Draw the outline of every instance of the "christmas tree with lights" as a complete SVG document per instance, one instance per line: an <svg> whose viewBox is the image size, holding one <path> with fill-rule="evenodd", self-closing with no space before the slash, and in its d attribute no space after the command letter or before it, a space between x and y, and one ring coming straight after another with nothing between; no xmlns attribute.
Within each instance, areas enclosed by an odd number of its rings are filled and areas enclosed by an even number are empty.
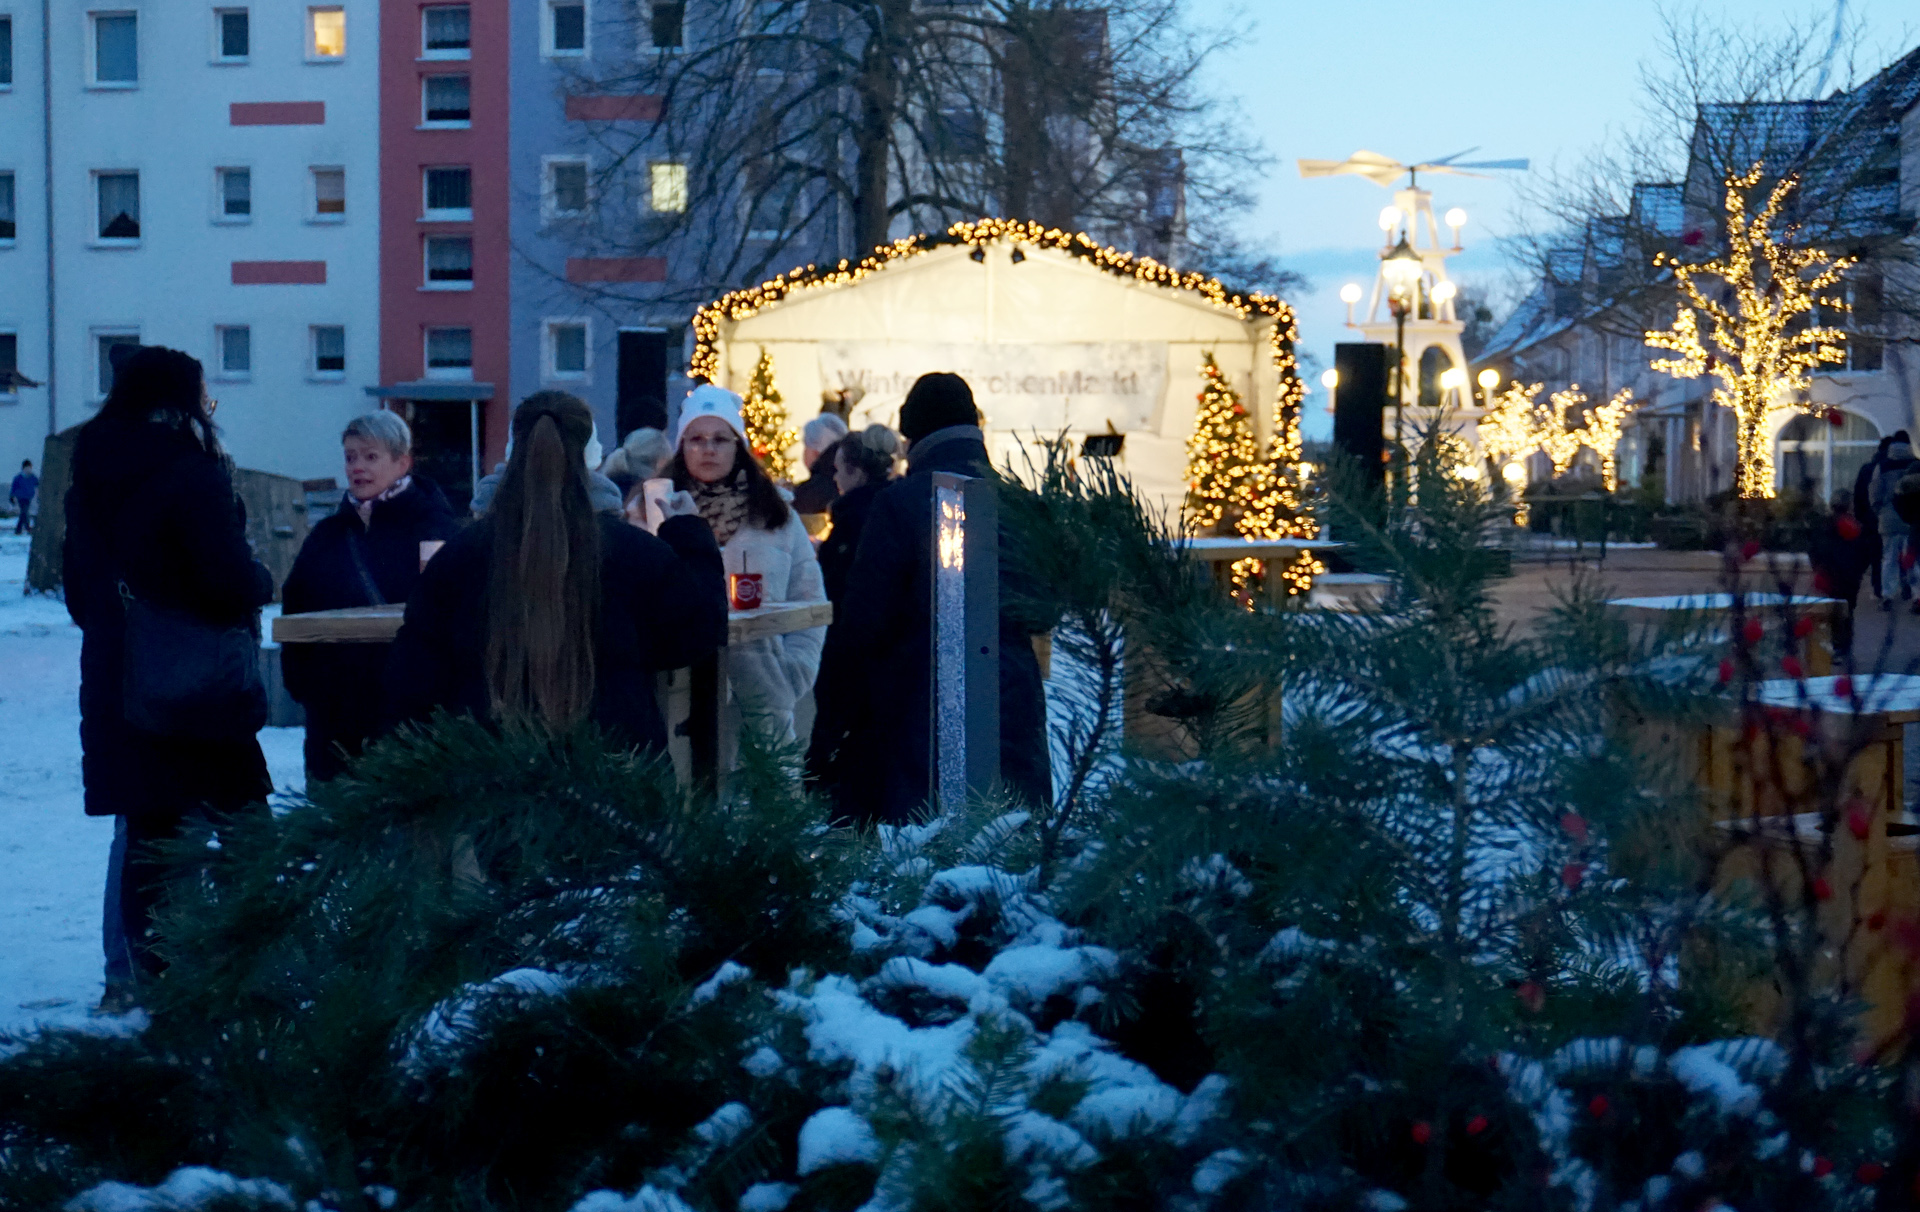
<svg viewBox="0 0 1920 1212"><path fill-rule="evenodd" d="M1193 433L1188 442L1188 490L1186 507L1190 523L1197 534L1233 533L1248 504L1262 468L1261 453L1244 404L1217 364L1211 351L1204 355L1198 413Z"/></svg>
<svg viewBox="0 0 1920 1212"><path fill-rule="evenodd" d="M747 429L747 439L752 452L772 478L778 481L789 481L792 475L792 462L789 452L798 439L795 431L787 427L788 418L782 396L775 383L771 358L763 346L743 401L743 416Z"/></svg>

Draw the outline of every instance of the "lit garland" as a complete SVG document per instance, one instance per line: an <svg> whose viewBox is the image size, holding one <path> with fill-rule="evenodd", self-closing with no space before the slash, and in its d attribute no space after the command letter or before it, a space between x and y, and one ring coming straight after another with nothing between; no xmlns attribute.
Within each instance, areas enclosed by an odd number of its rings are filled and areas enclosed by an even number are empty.
<svg viewBox="0 0 1920 1212"><path fill-rule="evenodd" d="M857 262L843 260L832 266L809 265L728 294L696 311L692 323L695 340L688 373L694 377L717 382L720 370L719 345L722 322L743 320L796 294L850 285L905 259L944 248L1001 242L1060 251L1123 279L1158 288L1187 291L1244 320L1272 318L1268 345L1277 380L1273 433L1265 466L1242 524L1256 528L1264 538L1312 538L1317 531L1303 504L1303 449L1299 425L1306 389L1299 377L1294 349L1298 334L1293 310L1278 298L1255 292L1232 292L1216 279L1194 271L1183 271L1103 245L1085 234L1019 220L987 218L954 224L943 233L927 233L892 241ZM1306 593L1321 566L1306 554L1280 572L1292 594Z"/></svg>
<svg viewBox="0 0 1920 1212"><path fill-rule="evenodd" d="M1843 364L1845 332L1810 322L1815 305L1844 311L1845 301L1818 294L1837 283L1858 258L1832 257L1820 249L1789 246L1775 240L1772 231L1798 178L1786 175L1772 190L1764 209L1750 220L1747 194L1759 184L1763 166L1757 163L1744 174L1727 178L1724 206L1727 224L1727 254L1698 265L1683 264L1661 252L1654 263L1671 267L1685 300L1671 329L1646 332L1646 344L1676 352L1679 357L1653 361L1652 368L1686 380L1711 372L1719 381L1710 398L1735 414L1738 458L1737 489L1743 499L1774 496L1771 436L1780 413L1825 411L1799 400L1809 386L1809 372L1821 364ZM1731 290L1732 303L1723 302L1694 280L1702 274L1717 277ZM1702 342L1698 317L1702 312L1711 322L1713 352ZM1783 238L1791 242L1798 228L1788 223Z"/></svg>
<svg viewBox="0 0 1920 1212"><path fill-rule="evenodd" d="M791 480L792 461L788 452L797 440L797 433L785 427L788 419L782 396L775 383L771 358L763 346L743 400L743 418L747 431L748 446L772 479L782 481Z"/></svg>

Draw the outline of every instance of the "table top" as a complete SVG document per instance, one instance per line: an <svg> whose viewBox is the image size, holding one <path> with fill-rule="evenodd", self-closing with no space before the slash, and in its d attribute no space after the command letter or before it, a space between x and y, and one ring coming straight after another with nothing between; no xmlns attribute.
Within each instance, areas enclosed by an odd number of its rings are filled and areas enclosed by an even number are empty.
<svg viewBox="0 0 1920 1212"><path fill-rule="evenodd" d="M1858 714L1879 716L1889 723L1920 722L1920 676L1903 674L1860 674L1851 679L1852 697L1837 695L1834 688L1840 679L1836 676L1770 680L1760 683L1756 690L1756 700L1764 706L1794 709L1812 709L1838 715Z"/></svg>
<svg viewBox="0 0 1920 1212"><path fill-rule="evenodd" d="M1344 548L1348 544L1335 540L1299 539L1251 539L1236 537L1211 537L1181 540L1180 545L1196 558L1207 561L1234 561L1250 558L1270 558L1286 554Z"/></svg>
<svg viewBox="0 0 1920 1212"><path fill-rule="evenodd" d="M272 635L277 643L389 643L399 631L405 607L401 604L313 612L278 616L273 620ZM729 611L729 644L738 644L752 639L787 634L831 623L833 606L826 602L774 603L751 611Z"/></svg>
<svg viewBox="0 0 1920 1212"><path fill-rule="evenodd" d="M1718 593L1608 599L1607 606L1627 609L1669 611L1726 612L1735 608L1734 594ZM1799 607L1828 609L1841 604L1839 599L1825 597L1796 595L1791 597L1774 593L1747 593L1742 596L1745 606L1762 608L1790 605Z"/></svg>

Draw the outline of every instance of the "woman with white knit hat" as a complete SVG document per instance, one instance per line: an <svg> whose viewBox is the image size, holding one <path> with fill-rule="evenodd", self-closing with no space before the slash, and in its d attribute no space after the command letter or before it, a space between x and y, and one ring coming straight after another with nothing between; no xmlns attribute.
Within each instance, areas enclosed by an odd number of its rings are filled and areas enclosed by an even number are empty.
<svg viewBox="0 0 1920 1212"><path fill-rule="evenodd" d="M827 601L822 576L804 523L752 454L745 435L741 396L717 386L703 383L685 398L675 431L675 454L662 474L672 479L675 490L689 492L721 547L728 576L757 576L761 604ZM756 639L728 648L728 675L745 724L760 728L777 742L796 740L794 708L813 687L826 630L823 626L781 636Z"/></svg>

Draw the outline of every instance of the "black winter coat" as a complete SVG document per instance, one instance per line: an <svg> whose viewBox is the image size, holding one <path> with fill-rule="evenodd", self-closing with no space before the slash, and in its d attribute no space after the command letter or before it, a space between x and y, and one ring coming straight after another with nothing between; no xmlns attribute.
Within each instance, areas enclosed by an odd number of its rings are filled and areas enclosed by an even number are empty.
<svg viewBox="0 0 1920 1212"><path fill-rule="evenodd" d="M841 808L853 820L909 821L931 799L931 607L933 472L991 476L988 454L980 430L969 426L940 430L916 443L910 454L908 476L879 492L872 504L822 658L865 671L858 701L850 705L848 736L841 756L848 771ZM1003 609L1000 628L1001 777L1009 789L1035 803L1050 803L1052 791L1043 688L1030 634Z"/></svg>
<svg viewBox="0 0 1920 1212"><path fill-rule="evenodd" d="M373 505L370 524L363 524L350 495L335 514L319 522L307 536L282 591L282 610L285 614L407 602L419 577L419 543L451 539L461 526L440 489L416 473L405 491ZM380 729L385 715L384 676L389 650L381 644L291 645L282 651L282 667L288 691L306 710L305 756L308 781L333 779Z"/></svg>
<svg viewBox="0 0 1920 1212"><path fill-rule="evenodd" d="M838 785L848 772L839 760L851 724L849 696L863 693L864 661L858 645L843 638L836 644L833 631L844 626L837 620L830 625L814 688L815 717L805 764L808 779L837 801L844 798ZM868 513L888 482L868 482L837 498L831 506L831 530L817 552L827 598L839 608Z"/></svg>
<svg viewBox="0 0 1920 1212"><path fill-rule="evenodd" d="M706 522L694 515L664 521L657 537L617 519L600 514L602 546L600 623L595 650L595 696L591 719L616 738L647 750L664 750L668 738L656 694L655 673L690 665L714 652L726 642L727 598L721 553ZM425 720L437 707L485 718L491 713L484 670L492 522L485 518L458 534L431 560L409 599L404 622L394 644L387 675L389 698L400 720Z"/></svg>
<svg viewBox="0 0 1920 1212"><path fill-rule="evenodd" d="M123 714L124 616L118 585L124 581L134 596L223 626L252 624L273 593L271 573L253 556L245 535L245 515L226 462L206 452L189 431L157 422L102 415L83 427L74 452L63 549L63 578L69 615L83 630L80 699L86 814L156 816L229 813L264 798L272 788L258 742L251 733L214 741L155 736L129 726Z"/></svg>

